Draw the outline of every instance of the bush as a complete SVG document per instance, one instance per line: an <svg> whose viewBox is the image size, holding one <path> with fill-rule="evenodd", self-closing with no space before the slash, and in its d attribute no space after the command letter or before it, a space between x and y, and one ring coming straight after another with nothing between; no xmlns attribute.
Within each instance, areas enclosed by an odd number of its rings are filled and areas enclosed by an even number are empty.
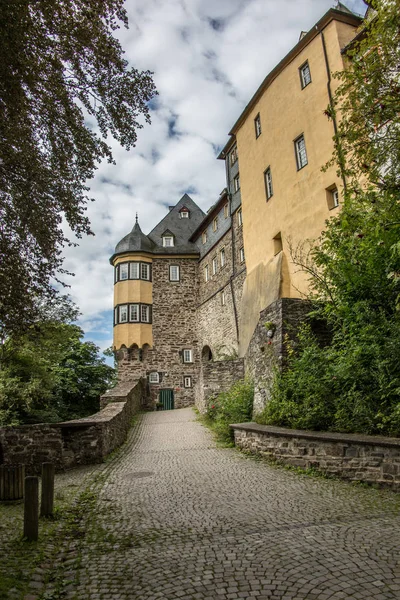
<svg viewBox="0 0 400 600"><path fill-rule="evenodd" d="M233 433L229 426L231 424L251 421L253 408L254 390L253 382L248 379L237 381L228 391L209 399L207 405L207 418L219 441L230 442L233 440Z"/></svg>

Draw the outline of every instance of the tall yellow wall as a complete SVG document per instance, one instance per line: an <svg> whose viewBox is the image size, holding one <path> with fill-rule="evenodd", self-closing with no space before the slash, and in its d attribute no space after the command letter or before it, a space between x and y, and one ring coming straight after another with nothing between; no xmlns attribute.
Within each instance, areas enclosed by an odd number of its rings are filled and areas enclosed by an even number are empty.
<svg viewBox="0 0 400 600"><path fill-rule="evenodd" d="M334 131L332 122L323 114L328 105L327 76L321 37L317 35L308 45L277 77L265 91L236 133L239 159L243 217L244 239L248 277L259 264L269 262L274 256L274 236L280 231L288 267L282 281L281 290L285 296L297 297L307 290L307 277L292 264L289 246L294 246L306 239L315 239L320 235L326 219L337 211L328 209L325 189L334 183L341 192L342 182L337 178L335 166L323 173L320 168L332 157ZM354 27L333 21L324 30L330 70L334 72L344 69L340 48L354 36ZM304 133L308 160L308 165L298 172L293 141ZM299 68L307 59L310 67L312 82L302 90L300 85ZM268 166L272 168L273 196L267 203L263 173ZM259 112L261 117L262 132L257 140L255 136L254 119ZM338 84L334 79L332 85L333 91Z"/></svg>
<svg viewBox="0 0 400 600"><path fill-rule="evenodd" d="M113 347L119 350L122 345L129 347L135 343L140 349L144 344L153 345L152 324L140 323L122 323L124 324L115 325L113 331ZM114 308L119 304L134 303L139 302L152 305L152 281L138 280L125 280L114 283ZM140 261L152 263L152 259L149 255L135 253L118 256L113 262L114 268L117 264L130 261Z"/></svg>

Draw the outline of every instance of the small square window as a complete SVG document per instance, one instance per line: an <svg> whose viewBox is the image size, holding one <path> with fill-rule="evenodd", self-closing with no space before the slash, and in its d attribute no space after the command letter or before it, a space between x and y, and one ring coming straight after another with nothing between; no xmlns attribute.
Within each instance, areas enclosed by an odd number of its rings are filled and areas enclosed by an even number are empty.
<svg viewBox="0 0 400 600"><path fill-rule="evenodd" d="M192 386L192 380L191 376L185 376L184 379L184 388L191 388Z"/></svg>
<svg viewBox="0 0 400 600"><path fill-rule="evenodd" d="M158 372L151 372L149 375L149 383L152 384L158 384L160 380Z"/></svg>
<svg viewBox="0 0 400 600"><path fill-rule="evenodd" d="M227 218L228 218L229 214L229 205L227 202L224 206L224 217Z"/></svg>
<svg viewBox="0 0 400 600"><path fill-rule="evenodd" d="M149 280L150 278L150 269L149 264L145 263L141 263L140 266L140 271L141 279L144 280Z"/></svg>
<svg viewBox="0 0 400 600"><path fill-rule="evenodd" d="M232 166L237 160L238 158L237 150L237 147L235 146L232 150L230 156L230 162Z"/></svg>
<svg viewBox="0 0 400 600"><path fill-rule="evenodd" d="M244 247L241 247L239 253L240 261L241 263L244 262L245 258L244 249Z"/></svg>
<svg viewBox="0 0 400 600"><path fill-rule="evenodd" d="M239 174L235 176L233 181L234 187L234 192L235 192L239 191L240 187L240 178Z"/></svg>
<svg viewBox="0 0 400 600"><path fill-rule="evenodd" d="M204 231L202 234L202 242L204 245L207 241L207 231Z"/></svg>
<svg viewBox="0 0 400 600"><path fill-rule="evenodd" d="M217 231L218 227L218 217L215 217L213 220L213 230L214 232Z"/></svg>
<svg viewBox="0 0 400 600"><path fill-rule="evenodd" d="M329 188L327 188L326 192L327 202L329 210L331 210L338 207L339 205L339 194L338 190L336 186L332 186Z"/></svg>
<svg viewBox="0 0 400 600"><path fill-rule="evenodd" d="M242 213L242 209L239 209L237 212L237 216L238 226L242 226L243 222Z"/></svg>
<svg viewBox="0 0 400 600"><path fill-rule="evenodd" d="M128 263L124 263L119 265L120 280L127 280L128 278L128 269L129 265Z"/></svg>
<svg viewBox="0 0 400 600"><path fill-rule="evenodd" d="M180 267L177 265L170 265L169 270L169 277L170 281L180 281Z"/></svg>
<svg viewBox="0 0 400 600"><path fill-rule="evenodd" d="M257 139L259 137L262 131L261 128L261 123L260 114L257 114L257 115L254 120L255 127L255 131L256 137Z"/></svg>
<svg viewBox="0 0 400 600"><path fill-rule="evenodd" d="M183 352L183 362L186 363L191 363L193 362L192 357L192 350L190 349L184 349Z"/></svg>
<svg viewBox="0 0 400 600"><path fill-rule="evenodd" d="M264 177L265 185L267 200L271 198L273 194L272 176L270 167L268 167L264 173Z"/></svg>
<svg viewBox="0 0 400 600"><path fill-rule="evenodd" d="M212 272L214 276L217 272L217 258L215 257L213 257L212 262Z"/></svg>
<svg viewBox="0 0 400 600"><path fill-rule="evenodd" d="M173 236L163 236L162 241L163 239L163 246L166 247L173 247L174 245L174 240Z"/></svg>
<svg viewBox="0 0 400 600"><path fill-rule="evenodd" d="M225 292L224 289L221 293L221 304L223 307L226 303L226 299Z"/></svg>
<svg viewBox="0 0 400 600"><path fill-rule="evenodd" d="M137 304L131 304L130 307L130 311L129 320L132 322L139 322L139 305Z"/></svg>
<svg viewBox="0 0 400 600"><path fill-rule="evenodd" d="M222 269L225 265L225 250L223 247L220 251L220 265Z"/></svg>
<svg viewBox="0 0 400 600"><path fill-rule="evenodd" d="M131 262L130 265L130 279L139 279L139 263L137 262Z"/></svg>
<svg viewBox="0 0 400 600"><path fill-rule="evenodd" d="M149 315L150 311L149 310L149 306L145 305L141 305L141 322L145 323L149 323L150 320Z"/></svg>
<svg viewBox="0 0 400 600"><path fill-rule="evenodd" d="M306 61L299 69L301 84L302 89L304 89L307 85L311 83L311 76L310 69L308 61Z"/></svg>
<svg viewBox="0 0 400 600"><path fill-rule="evenodd" d="M297 169L299 170L308 164L304 135L300 135L294 142L296 155Z"/></svg>
<svg viewBox="0 0 400 600"><path fill-rule="evenodd" d="M122 305L120 306L119 307L119 323L124 323L128 322L128 306L126 305Z"/></svg>
<svg viewBox="0 0 400 600"><path fill-rule="evenodd" d="M184 218L188 219L189 217L189 211L185 210L182 210L180 213L180 218Z"/></svg>

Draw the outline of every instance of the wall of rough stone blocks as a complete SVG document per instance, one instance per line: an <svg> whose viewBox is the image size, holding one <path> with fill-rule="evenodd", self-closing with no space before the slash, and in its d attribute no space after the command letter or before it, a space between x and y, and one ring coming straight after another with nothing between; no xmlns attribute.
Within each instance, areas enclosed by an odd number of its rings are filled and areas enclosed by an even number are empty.
<svg viewBox="0 0 400 600"><path fill-rule="evenodd" d="M400 439L374 436L293 430L276 427L247 423L232 426L234 430L235 444L238 448L283 464L303 468L313 468L324 473L352 481L357 481L391 487L394 491L400 491Z"/></svg>
<svg viewBox="0 0 400 600"><path fill-rule="evenodd" d="M207 401L210 397L215 396L222 392L227 391L235 382L244 378L244 360L238 358L234 360L216 361L212 361L202 364L198 383L195 388L196 406L201 413L205 412Z"/></svg>
<svg viewBox="0 0 400 600"><path fill-rule="evenodd" d="M142 381L137 381L130 385L120 385L103 395L101 399L102 410L97 413L86 418L63 423L49 424L42 424L0 428L0 455L2 463L7 465L26 464L26 474L37 474L41 472L41 466L43 462L52 462L58 471L85 464L91 464L102 462L107 455L122 444L125 440L133 417L144 405L146 400L146 383Z"/></svg>

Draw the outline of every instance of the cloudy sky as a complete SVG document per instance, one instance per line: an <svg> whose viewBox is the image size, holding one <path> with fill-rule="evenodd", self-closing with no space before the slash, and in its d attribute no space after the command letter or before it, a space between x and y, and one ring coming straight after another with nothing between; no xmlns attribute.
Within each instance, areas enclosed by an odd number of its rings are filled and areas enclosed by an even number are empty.
<svg viewBox="0 0 400 600"><path fill-rule="evenodd" d="M89 206L88 213L96 235L80 241L79 247L66 249L65 267L76 274L66 282L71 285L70 294L82 312L81 324L87 336L103 349L112 344L113 272L108 260L116 244L132 228L137 210L142 231L148 233L166 213L168 205L174 205L186 191L205 210L214 203L225 185L224 166L216 157L227 140L229 130L265 76L297 42L301 31L310 29L327 10L336 4L331 0L126 0L130 24L129 30L120 30L119 35L127 58L136 69L153 71L158 94L151 111L152 124L139 131L137 146L128 152L113 144L116 165L102 164L91 184L91 192L96 201ZM346 0L345 5L355 12L363 14L366 8L362 0Z"/></svg>

